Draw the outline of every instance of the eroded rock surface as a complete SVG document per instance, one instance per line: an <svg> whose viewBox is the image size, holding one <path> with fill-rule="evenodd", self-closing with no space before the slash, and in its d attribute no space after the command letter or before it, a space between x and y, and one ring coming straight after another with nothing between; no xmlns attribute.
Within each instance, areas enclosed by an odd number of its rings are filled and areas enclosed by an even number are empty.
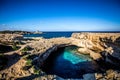
<svg viewBox="0 0 120 80"><path fill-rule="evenodd" d="M83 52L83 48L82 51L81 49L82 53L85 51L85 53L90 53L92 51L98 53L103 52L106 54L104 55L110 54L112 56L117 58L118 60L120 57L120 52L119 54L120 50L120 33L73 33L72 36L73 41L72 43L79 46L80 47L84 48L85 50Z"/></svg>
<svg viewBox="0 0 120 80"><path fill-rule="evenodd" d="M120 66L120 33L73 33L71 38L67 38L61 37L63 38L57 38L45 39L41 38L24 40L23 37L23 36L16 34L0 34L0 40L1 44L4 42L13 42L16 40L20 40L26 44L18 45L19 47L20 45L20 49L13 51L5 53L3 53L5 57L6 57L9 59L4 69L0 71L0 78L3 79L24 79L22 78L28 79L29 77L33 79L37 78L35 76L40 76L42 77L38 79L46 79L50 78L53 79L57 79L57 78L61 79L61 78L54 76L50 76L50 77L46 74L43 75L42 71L38 70L39 68L32 64L32 61L36 60L39 61L35 64L41 63L40 64L48 57L51 52L57 49L57 47L68 45L75 45L79 47L78 51L83 54L88 54L95 60L103 59L102 60L102 62L107 63L113 64L115 66ZM120 78L119 73L120 75L119 71L114 70L110 71L109 72L109 68L105 74L105 77L102 73L100 74L95 75L95 76L97 80L108 79L114 79L119 80ZM111 76L115 76L113 77L115 78L111 77ZM110 77L109 74L111 75ZM26 69L28 70L25 70Z"/></svg>

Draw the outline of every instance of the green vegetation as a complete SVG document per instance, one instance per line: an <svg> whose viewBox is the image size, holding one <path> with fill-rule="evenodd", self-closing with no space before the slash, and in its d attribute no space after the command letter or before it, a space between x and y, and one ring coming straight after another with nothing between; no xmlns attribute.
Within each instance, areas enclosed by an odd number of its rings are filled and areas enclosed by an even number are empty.
<svg viewBox="0 0 120 80"><path fill-rule="evenodd" d="M34 72L35 74L39 74L40 70L36 70L35 68Z"/></svg>
<svg viewBox="0 0 120 80"><path fill-rule="evenodd" d="M39 74L41 70L40 69L36 69L34 65L33 67L34 71L34 74Z"/></svg>
<svg viewBox="0 0 120 80"><path fill-rule="evenodd" d="M25 55L27 54L24 54L24 52L22 52L23 56L21 57L26 60L28 59L26 58L30 55L29 54Z"/></svg>
<svg viewBox="0 0 120 80"><path fill-rule="evenodd" d="M33 66L32 63L32 59L28 58L30 55L31 54L26 54L28 55L23 55L22 59L23 58L25 61L26 59L26 64L23 68L23 70L27 70Z"/></svg>
<svg viewBox="0 0 120 80"><path fill-rule="evenodd" d="M20 48L18 46L14 45L12 47L13 50L18 50Z"/></svg>
<svg viewBox="0 0 120 80"><path fill-rule="evenodd" d="M28 46L27 46L25 47L21 50L21 51L23 58L25 58L29 56L29 52L28 51L32 50L32 48Z"/></svg>
<svg viewBox="0 0 120 80"><path fill-rule="evenodd" d="M32 64L33 59L39 55L34 55L36 54L32 55L34 54L30 55L32 54L27 54L26 56L25 54L22 58L26 60L26 64L23 68L23 70L31 70L31 69L35 72L33 73L38 75L42 72L41 71L36 65ZM28 49L28 47L27 47L23 49L23 51L27 51Z"/></svg>
<svg viewBox="0 0 120 80"><path fill-rule="evenodd" d="M24 57L22 58L26 60L26 64L23 68L23 70L27 70L31 68L33 65L32 64L32 60L31 59L27 59L27 57L30 55L24 55L26 56L22 56Z"/></svg>
<svg viewBox="0 0 120 80"><path fill-rule="evenodd" d="M23 70L27 70L31 69L35 72L33 73L38 75L39 73L40 75L41 70L40 69L36 67L37 66L32 64L33 59L37 56L36 55L32 55L28 54L22 57L26 60L26 64L23 68Z"/></svg>
<svg viewBox="0 0 120 80"><path fill-rule="evenodd" d="M25 48L21 50L21 52L25 52L29 50L28 49L26 46Z"/></svg>
<svg viewBox="0 0 120 80"><path fill-rule="evenodd" d="M32 66L32 60L31 59L27 59L26 65L28 66Z"/></svg>
<svg viewBox="0 0 120 80"><path fill-rule="evenodd" d="M28 46L25 47L25 48L21 50L21 52L25 52L31 50L32 50L32 48Z"/></svg>

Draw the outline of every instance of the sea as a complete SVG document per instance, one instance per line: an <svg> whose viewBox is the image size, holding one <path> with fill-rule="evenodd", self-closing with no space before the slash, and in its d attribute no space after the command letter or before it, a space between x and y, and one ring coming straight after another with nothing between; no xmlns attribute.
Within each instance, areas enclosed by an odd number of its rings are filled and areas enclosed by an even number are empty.
<svg viewBox="0 0 120 80"><path fill-rule="evenodd" d="M43 32L40 34L26 34L22 36L29 38L34 37L42 37L47 39L51 38L64 37L71 37L72 33L76 33L80 32L78 33L85 32L98 33L119 33L120 31L60 31L62 32L58 31L58 32L53 31L51 32Z"/></svg>
<svg viewBox="0 0 120 80"><path fill-rule="evenodd" d="M28 38L33 37L42 37L47 39L51 38L64 37L71 37L71 36L73 32L43 32L40 34L26 34L22 36L26 37L30 37Z"/></svg>

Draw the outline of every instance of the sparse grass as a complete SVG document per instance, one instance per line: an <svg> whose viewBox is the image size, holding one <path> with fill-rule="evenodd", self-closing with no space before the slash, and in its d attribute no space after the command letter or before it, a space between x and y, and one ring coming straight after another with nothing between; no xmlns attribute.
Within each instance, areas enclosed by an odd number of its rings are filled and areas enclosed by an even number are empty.
<svg viewBox="0 0 120 80"><path fill-rule="evenodd" d="M33 65L32 64L32 60L30 59L28 59L24 58L26 59L26 63L24 67L23 66L23 70L27 70L31 68Z"/></svg>
<svg viewBox="0 0 120 80"><path fill-rule="evenodd" d="M34 74L39 74L40 73L40 69L36 69L34 66Z"/></svg>
<svg viewBox="0 0 120 80"><path fill-rule="evenodd" d="M28 51L28 48L26 47L20 51L24 52Z"/></svg>
<svg viewBox="0 0 120 80"><path fill-rule="evenodd" d="M13 50L18 50L20 48L18 46L14 45L12 46Z"/></svg>
<svg viewBox="0 0 120 80"><path fill-rule="evenodd" d="M28 66L32 66L32 60L31 59L27 59L26 65Z"/></svg>
<svg viewBox="0 0 120 80"><path fill-rule="evenodd" d="M32 60L37 56L35 55L31 55L29 54L22 57L26 60L26 64L23 68L23 70L27 70L32 68L34 72L34 74L38 74L36 75L40 74L41 70L38 68L33 64L32 65Z"/></svg>
<svg viewBox="0 0 120 80"><path fill-rule="evenodd" d="M22 52L26 52L30 50L32 50L32 48L28 46L25 47L25 48L20 51Z"/></svg>
<svg viewBox="0 0 120 80"><path fill-rule="evenodd" d="M27 66L31 66L32 65L32 61L36 56L37 55L32 55L28 54L22 57L22 58L26 60L27 61L26 64Z"/></svg>
<svg viewBox="0 0 120 80"><path fill-rule="evenodd" d="M29 54L26 52L30 50L26 47L25 48L21 50L22 55L28 56L27 55Z"/></svg>
<svg viewBox="0 0 120 80"><path fill-rule="evenodd" d="M26 60L28 59L26 58L30 55L28 53L27 55L23 55L22 58Z"/></svg>
<svg viewBox="0 0 120 80"><path fill-rule="evenodd" d="M39 74L43 73L42 70L37 67L38 66L33 65L32 68L34 72L34 74L40 75Z"/></svg>

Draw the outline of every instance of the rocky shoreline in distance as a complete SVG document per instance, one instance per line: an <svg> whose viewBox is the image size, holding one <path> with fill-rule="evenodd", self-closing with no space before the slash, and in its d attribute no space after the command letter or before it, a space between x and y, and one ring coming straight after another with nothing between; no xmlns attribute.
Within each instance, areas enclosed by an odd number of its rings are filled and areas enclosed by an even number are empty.
<svg viewBox="0 0 120 80"><path fill-rule="evenodd" d="M19 79L17 80L24 79L32 79L37 80L37 78L42 80L43 79L52 79L54 78L59 79L63 79L55 75L48 75L46 74L41 70L39 68L47 57L48 57L51 52L62 46L62 47L68 45L75 45L79 47L78 51L81 53L90 55L92 59L96 61L101 64L100 65L102 68L104 73L94 73L96 80L119 80L120 78L120 70L118 69L117 69L120 65L120 33L73 33L71 37L69 38L65 38L65 37L46 39L42 38L34 39L35 38L29 39L24 39L24 37L20 34L14 34L16 33L11 34L9 33L5 34L1 33L0 36L0 65L3 65L1 66L0 67L0 79L8 79L6 80L13 79ZM110 68L106 68L109 66L110 64ZM3 49L8 49L7 51ZM106 65L107 67L103 66Z"/></svg>

